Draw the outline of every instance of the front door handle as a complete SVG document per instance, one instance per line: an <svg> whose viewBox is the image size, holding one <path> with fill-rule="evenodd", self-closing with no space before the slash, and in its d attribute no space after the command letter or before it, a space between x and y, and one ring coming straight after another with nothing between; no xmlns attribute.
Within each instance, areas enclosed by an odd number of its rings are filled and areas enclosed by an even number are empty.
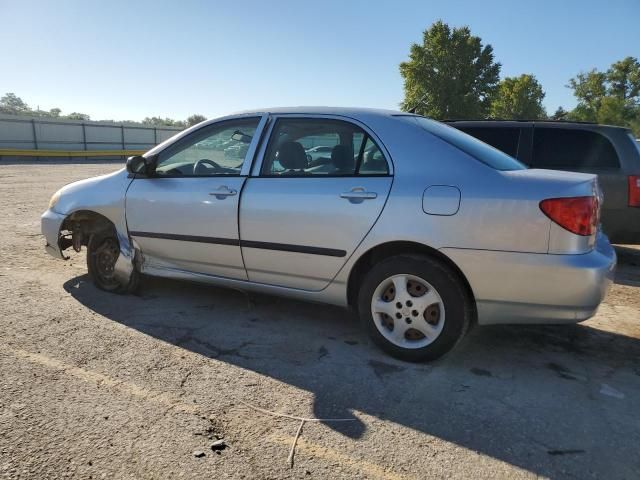
<svg viewBox="0 0 640 480"><path fill-rule="evenodd" d="M222 185L218 189L214 191L209 193L209 195L215 196L219 199L223 199L227 197L228 196L233 196L237 194L237 190L233 189L229 189L226 185Z"/></svg>
<svg viewBox="0 0 640 480"><path fill-rule="evenodd" d="M361 201L367 199L373 199L377 198L377 193L373 192L365 191L365 189L361 187L356 187L350 191L341 193L340 196L342 198L352 200L359 200Z"/></svg>

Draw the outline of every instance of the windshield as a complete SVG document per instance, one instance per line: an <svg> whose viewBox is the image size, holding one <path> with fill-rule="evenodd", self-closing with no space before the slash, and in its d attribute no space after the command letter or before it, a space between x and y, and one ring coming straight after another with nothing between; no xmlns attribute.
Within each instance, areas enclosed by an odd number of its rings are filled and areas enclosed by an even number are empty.
<svg viewBox="0 0 640 480"><path fill-rule="evenodd" d="M487 165L497 170L506 171L527 169L527 167L516 159L493 147L457 129L433 120L423 117L417 116L405 117L413 119L416 123L429 132Z"/></svg>

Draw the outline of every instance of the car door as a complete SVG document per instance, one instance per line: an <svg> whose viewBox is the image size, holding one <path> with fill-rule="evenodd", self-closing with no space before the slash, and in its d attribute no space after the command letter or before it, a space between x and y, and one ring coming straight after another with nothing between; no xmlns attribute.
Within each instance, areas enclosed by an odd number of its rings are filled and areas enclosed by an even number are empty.
<svg viewBox="0 0 640 480"><path fill-rule="evenodd" d="M240 193L250 169L250 163L256 148L261 130L266 122L266 117L248 117L217 122L194 131L158 154L154 173L147 178L135 178L128 189L126 199L126 215L129 234L142 252L145 267L173 269L237 279L247 279L240 249L237 219Z"/></svg>
<svg viewBox="0 0 640 480"><path fill-rule="evenodd" d="M240 209L240 229L242 252L250 281L308 290L320 290L327 286L372 227L381 213L392 183L392 164L378 139L362 125L335 118L312 116L301 117L284 115L273 119L268 142L261 148L260 159L243 190ZM320 145L330 148L325 157L309 158L305 151Z"/></svg>

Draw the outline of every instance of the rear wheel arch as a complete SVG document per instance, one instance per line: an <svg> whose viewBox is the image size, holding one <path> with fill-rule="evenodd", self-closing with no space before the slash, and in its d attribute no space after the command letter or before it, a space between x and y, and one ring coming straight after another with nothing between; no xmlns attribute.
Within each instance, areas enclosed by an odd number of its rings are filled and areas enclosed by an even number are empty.
<svg viewBox="0 0 640 480"><path fill-rule="evenodd" d="M348 279L347 296L348 303L351 308L357 309L359 286L360 282L371 268L376 264L390 257L401 255L419 255L440 261L445 265L450 268L462 284L472 302L474 311L474 322L475 320L475 296L471 287L466 277L462 271L453 260L438 250L420 243L408 241L394 241L377 245L361 255L352 268Z"/></svg>

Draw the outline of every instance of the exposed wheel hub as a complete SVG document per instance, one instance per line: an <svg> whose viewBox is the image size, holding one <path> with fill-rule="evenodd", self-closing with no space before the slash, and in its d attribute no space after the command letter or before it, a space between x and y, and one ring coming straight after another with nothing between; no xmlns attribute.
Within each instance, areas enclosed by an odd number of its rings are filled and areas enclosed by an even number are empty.
<svg viewBox="0 0 640 480"><path fill-rule="evenodd" d="M119 250L118 246L114 240L109 238L104 241L96 250L96 265L99 276L105 280L112 280L116 261L119 255Z"/></svg>

